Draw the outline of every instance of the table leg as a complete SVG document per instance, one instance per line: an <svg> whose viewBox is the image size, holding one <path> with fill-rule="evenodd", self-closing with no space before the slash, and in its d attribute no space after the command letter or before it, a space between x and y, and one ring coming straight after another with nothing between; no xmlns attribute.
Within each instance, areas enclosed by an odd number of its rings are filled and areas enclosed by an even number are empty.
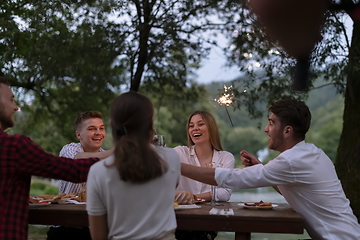
<svg viewBox="0 0 360 240"><path fill-rule="evenodd" d="M251 240L251 233L237 232L235 232L235 240Z"/></svg>

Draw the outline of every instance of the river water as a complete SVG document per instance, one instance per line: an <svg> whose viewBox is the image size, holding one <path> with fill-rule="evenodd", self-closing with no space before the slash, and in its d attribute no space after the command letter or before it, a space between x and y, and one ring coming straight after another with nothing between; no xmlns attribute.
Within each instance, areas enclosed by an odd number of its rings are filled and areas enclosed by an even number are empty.
<svg viewBox="0 0 360 240"><path fill-rule="evenodd" d="M263 187L265 188L247 189L248 190L233 191L232 195L229 202L257 202L261 200L265 202L282 203L287 203L285 199L271 187ZM306 239L310 239L309 235L305 232L306 233L299 235L301 234L281 234L259 233L251 233L251 240L289 240ZM234 240L234 233L223 232L219 232L216 240Z"/></svg>

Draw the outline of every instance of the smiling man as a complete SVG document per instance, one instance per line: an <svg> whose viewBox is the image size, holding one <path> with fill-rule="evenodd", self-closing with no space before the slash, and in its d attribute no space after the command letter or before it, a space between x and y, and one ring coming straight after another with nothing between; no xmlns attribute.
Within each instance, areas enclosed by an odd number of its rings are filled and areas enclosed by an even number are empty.
<svg viewBox="0 0 360 240"><path fill-rule="evenodd" d="M239 189L256 188L260 187L273 186L282 194L291 207L305 219L305 227L312 239L360 239L360 226L350 207L350 202L346 197L336 173L333 163L323 151L312 144L304 142L305 136L310 126L311 114L304 102L295 100L278 100L269 107L270 114L267 125L264 129L268 136L268 148L281 152L278 156L264 165L254 156L244 150L240 152L243 164L248 167L241 169L222 169L202 168L182 163L182 175L206 183L220 186L224 188Z"/></svg>
<svg viewBox="0 0 360 240"><path fill-rule="evenodd" d="M75 133L80 142L78 143L71 143L64 146L60 152L60 156L74 159L76 154L83 152L97 152L104 151L101 147L106 136L105 128L101 113L96 111L87 111L79 114L76 119L75 124ZM68 239L68 240L75 239L91 239L89 229L88 227L78 228L73 228L61 226L51 226L47 234L48 236L47 240ZM60 180L59 183L59 193L64 193L68 194L73 193L79 195L80 191L86 186L86 183L76 183Z"/></svg>
<svg viewBox="0 0 360 240"><path fill-rule="evenodd" d="M84 152L95 152L104 151L101 147L106 136L106 132L101 113L97 111L87 111L79 114L75 121L75 133L80 142L78 143L71 143L64 146L61 151L59 155L63 157L74 158L77 153ZM77 184L65 181L59 180L59 193L65 193L67 194L74 193L78 194L84 185L85 187L87 183L77 183Z"/></svg>

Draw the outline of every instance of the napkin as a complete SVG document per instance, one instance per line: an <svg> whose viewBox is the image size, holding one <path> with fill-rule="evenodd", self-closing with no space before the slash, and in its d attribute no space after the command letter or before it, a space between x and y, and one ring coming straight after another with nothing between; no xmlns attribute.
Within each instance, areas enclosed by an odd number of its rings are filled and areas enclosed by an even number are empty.
<svg viewBox="0 0 360 240"><path fill-rule="evenodd" d="M234 215L234 213L233 209L229 208L231 209L222 209L212 208L209 212L209 214L214 215Z"/></svg>
<svg viewBox="0 0 360 240"><path fill-rule="evenodd" d="M86 204L86 202L79 202L75 200L67 199L65 200L57 202L60 204Z"/></svg>

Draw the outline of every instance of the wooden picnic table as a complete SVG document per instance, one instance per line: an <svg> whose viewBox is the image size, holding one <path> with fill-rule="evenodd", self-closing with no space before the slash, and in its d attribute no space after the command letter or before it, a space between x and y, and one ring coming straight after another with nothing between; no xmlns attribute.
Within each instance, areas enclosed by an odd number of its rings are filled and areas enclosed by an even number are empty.
<svg viewBox="0 0 360 240"><path fill-rule="evenodd" d="M236 202L226 202L219 206L211 207L204 203L200 203L201 208L187 209L179 209L175 210L177 222L177 229L182 230L211 231L235 232L235 240L251 240L251 232L266 233L303 234L304 228L304 220L300 215L290 208L288 204L282 203L277 204L278 206L270 210L250 209L245 209ZM74 226L88 226L88 219L85 205L63 204L53 204L34 208L29 209L29 224L51 225ZM213 208L222 209L233 209L235 215L221 215L217 214L213 215L208 212Z"/></svg>

